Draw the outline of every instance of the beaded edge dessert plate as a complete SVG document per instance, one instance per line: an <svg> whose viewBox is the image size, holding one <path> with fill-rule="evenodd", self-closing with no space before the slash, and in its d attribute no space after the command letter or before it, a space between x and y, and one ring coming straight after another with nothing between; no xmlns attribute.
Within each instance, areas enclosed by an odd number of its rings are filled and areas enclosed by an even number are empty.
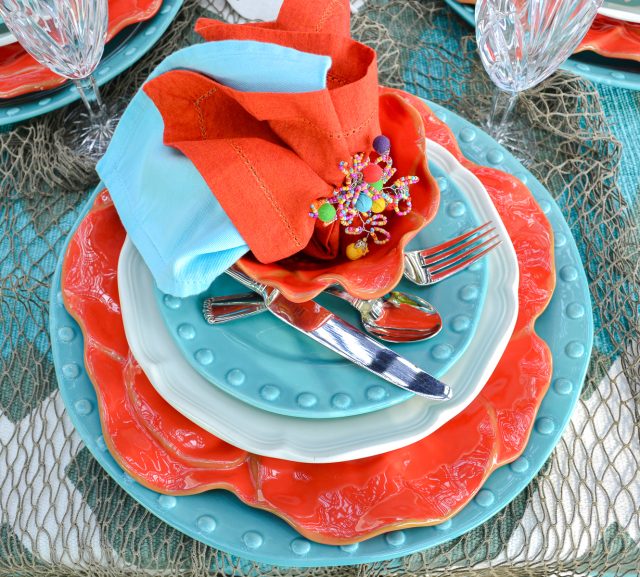
<svg viewBox="0 0 640 577"><path fill-rule="evenodd" d="M575 55L563 63L560 68L599 83L634 90L640 90L640 68L637 62L620 58L607 57L586 51ZM444 0L446 4L470 25L475 26L474 6L462 4L455 0ZM636 51L636 58L640 58L640 51ZM636 41L640 42L640 38Z"/></svg>
<svg viewBox="0 0 640 577"><path fill-rule="evenodd" d="M154 290L157 305L172 339L193 369L208 381L234 397L263 410L293 417L314 418L346 417L380 410L411 398L411 394L357 367L289 327L268 313L220 326L208 326L202 313L203 300L207 296L246 292L246 288L224 275L218 278L205 294L179 300ZM435 306L445 320L442 332L427 341L389 346L404 357L438 378L446 374L465 351L475 334L486 300L492 300L491 307L494 312L518 309L514 298L509 303L504 291L498 290L497 278L491 279L486 265L501 269L501 277L517 287L517 263L514 252L505 260L509 247L504 246L461 273L431 287L419 287L403 279L398 289L426 299ZM435 219L420 232L410 248L424 248L454 237L487 221L500 222L498 214L481 184L445 150L433 144L436 156L428 149L429 167L441 190L441 203ZM356 326L360 326L359 314L346 303L326 296L318 298L319 302ZM214 410L207 421L213 423L221 411ZM396 414L397 424L406 423L406 419ZM422 404L427 410L435 404L424 400ZM487 351L480 351L477 358L487 359ZM193 382L193 376L185 376L183 383ZM502 227L502 236L509 237ZM437 403L441 408L448 403Z"/></svg>
<svg viewBox="0 0 640 577"><path fill-rule="evenodd" d="M210 384L190 367L167 333L151 296L153 285L149 270L128 240L120 256L118 280L122 318L131 351L156 390L175 409L207 431L252 453L301 462L334 462L363 458L401 447L422 439L463 410L479 393L496 366L511 336L518 311L518 270L516 257L511 244L496 250L490 264L490 296L483 310L478 330L469 347L444 379L452 385L453 399L439 404L417 396L393 407L363 415L330 420L304 419L282 416L259 410L232 397ZM478 180L461 166L450 153L435 143L429 143L429 154L435 162L447 167L452 179L460 182L480 212L488 195ZM502 237L509 238L492 206L492 210L481 214L491 215ZM253 365L245 361L241 363L243 372ZM322 364L314 363L314 370L322 370ZM279 366L280 360L274 358L274 365ZM234 375L242 374L238 368Z"/></svg>
<svg viewBox="0 0 640 577"><path fill-rule="evenodd" d="M154 513L182 531L210 545L239 555L282 566L312 566L352 564L393 558L439 544L466 532L494 515L521 491L544 463L558 440L579 395L580 385L586 372L592 338L592 324L588 288L577 249L566 224L548 192L511 156L485 134L452 113L431 105L461 138L462 151L474 161L493 164L526 180L556 231L556 255L561 281L547 310L536 325L551 347L555 357L554 382L542 403L535 426L524 453L512 464L493 473L475 499L450 520L437 526L398 531L353 545L340 547L313 544L303 539L283 522L263 512L252 510L224 491L217 491L189 497L167 497L146 489L127 476L108 453L102 439L92 386L82 368L82 344L73 328L73 321L65 311L61 300L59 267L52 286L51 325L55 364L62 394L74 422L91 451L118 483Z"/></svg>
<svg viewBox="0 0 640 577"><path fill-rule="evenodd" d="M164 0L160 8L153 17L129 29L124 30L109 43L118 45L112 49L107 45L104 56L95 72L96 82L101 86L117 76L134 64L148 52L162 36L176 16L184 0ZM0 126L10 125L51 112L80 99L76 88L71 84L65 84L60 87L37 94L31 94L20 97L0 100Z"/></svg>

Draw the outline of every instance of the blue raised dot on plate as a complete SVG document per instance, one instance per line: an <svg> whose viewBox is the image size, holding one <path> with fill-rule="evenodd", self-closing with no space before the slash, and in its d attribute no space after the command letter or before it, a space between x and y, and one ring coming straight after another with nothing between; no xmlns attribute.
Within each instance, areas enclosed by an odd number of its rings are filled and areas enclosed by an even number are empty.
<svg viewBox="0 0 640 577"><path fill-rule="evenodd" d="M193 340L196 335L196 331L194 326L188 323L183 323L178 326L177 330L178 334L182 339L187 340Z"/></svg>
<svg viewBox="0 0 640 577"><path fill-rule="evenodd" d="M156 27L155 26L151 26L144 32L145 36L149 36L155 33L156 29Z"/></svg>
<svg viewBox="0 0 640 577"><path fill-rule="evenodd" d="M93 407L90 401L86 399L82 399L75 402L74 407L76 411L79 415L84 416L89 415L92 411Z"/></svg>
<svg viewBox="0 0 640 577"><path fill-rule="evenodd" d="M332 406L338 409L346 409L352 404L352 400L350 396L345 393L337 393L331 397L331 402Z"/></svg>
<svg viewBox="0 0 640 577"><path fill-rule="evenodd" d="M111 70L111 68L107 66L106 66L99 68L98 74L101 76L108 74Z"/></svg>
<svg viewBox="0 0 640 577"><path fill-rule="evenodd" d="M171 6L170 5L166 5L168 6L164 6L160 11L161 16L162 15L166 14L171 10Z"/></svg>
<svg viewBox="0 0 640 577"><path fill-rule="evenodd" d="M466 210L466 206L461 201L457 201L450 203L447 209L448 214L453 217L459 217L465 214Z"/></svg>
<svg viewBox="0 0 640 577"><path fill-rule="evenodd" d="M241 537L246 547L250 549L256 549L262 546L264 540L263 536L259 533L255 531L248 531Z"/></svg>
<svg viewBox="0 0 640 577"><path fill-rule="evenodd" d="M572 341L567 344L565 348L565 352L568 357L576 359L580 358L584 355L585 349L584 345L580 342L576 341Z"/></svg>
<svg viewBox="0 0 640 577"><path fill-rule="evenodd" d="M358 550L359 546L358 542L353 544L344 545L340 546L341 550L347 553L352 553Z"/></svg>
<svg viewBox="0 0 640 577"><path fill-rule="evenodd" d="M64 301L63 296L61 291L59 291L56 295L56 299L59 306L64 306Z"/></svg>
<svg viewBox="0 0 640 577"><path fill-rule="evenodd" d="M578 319L583 317L585 313L585 307L580 303L570 303L566 308L566 313L569 318L574 319Z"/></svg>
<svg viewBox="0 0 640 577"><path fill-rule="evenodd" d="M543 199L538 202L540 208L544 214L548 214L549 213L551 209L551 205L548 201Z"/></svg>
<svg viewBox="0 0 640 577"><path fill-rule="evenodd" d="M515 174L514 172L514 177L521 181L524 184L526 184L528 179L528 175L526 173L520 172L516 172Z"/></svg>
<svg viewBox="0 0 640 577"><path fill-rule="evenodd" d="M135 47L130 47L125 51L125 55L130 56L134 54L137 50L137 48Z"/></svg>
<svg viewBox="0 0 640 577"><path fill-rule="evenodd" d="M75 336L75 332L73 328L68 326L58 328L58 337L60 341L65 342L71 342Z"/></svg>
<svg viewBox="0 0 640 577"><path fill-rule="evenodd" d="M80 368L78 364L72 363L67 363L62 368L62 373L65 378L69 379L73 379L77 378L80 374Z"/></svg>
<svg viewBox="0 0 640 577"><path fill-rule="evenodd" d="M290 544L290 548L292 552L296 555L300 556L305 555L310 551L311 547L311 543L305 539L294 539Z"/></svg>
<svg viewBox="0 0 640 577"><path fill-rule="evenodd" d="M436 111L436 115L440 120L445 121L446 121L447 117L447 114L446 110L440 109Z"/></svg>
<svg viewBox="0 0 640 577"><path fill-rule="evenodd" d="M131 485L135 484L135 480L128 474L127 473L123 473L122 478L123 483L128 484L126 485Z"/></svg>
<svg viewBox="0 0 640 577"><path fill-rule="evenodd" d="M296 400L299 405L304 408L310 408L316 405L318 400L316 396L311 393L301 393Z"/></svg>
<svg viewBox="0 0 640 577"><path fill-rule="evenodd" d="M210 533L215 530L216 526L216 522L214 518L208 515L204 515L199 517L196 523L197 526L200 531L206 533Z"/></svg>
<svg viewBox="0 0 640 577"><path fill-rule="evenodd" d="M268 401L274 401L279 398L281 392L279 388L274 385L268 384L261 387L259 393L262 398Z"/></svg>
<svg viewBox="0 0 640 577"><path fill-rule="evenodd" d="M226 374L226 379L228 383L234 386L238 386L242 385L245 381L246 377L243 371L239 369L232 369Z"/></svg>
<svg viewBox="0 0 640 577"><path fill-rule="evenodd" d="M536 420L535 427L537 432L543 435L548 435L552 433L555 429L555 423L551 418L547 417L541 417Z"/></svg>
<svg viewBox="0 0 640 577"><path fill-rule="evenodd" d="M464 142L472 142L476 137L477 136L476 131L470 128L464 128L460 133L459 138Z"/></svg>
<svg viewBox="0 0 640 577"><path fill-rule="evenodd" d="M96 445L100 451L104 451L103 452L107 450L107 446L103 436L101 434L96 440Z"/></svg>
<svg viewBox="0 0 640 577"><path fill-rule="evenodd" d="M504 154L501 150L497 149L492 149L487 153L486 157L489 162L493 164L498 164L504 160Z"/></svg>
<svg viewBox="0 0 640 577"><path fill-rule="evenodd" d="M175 297L171 295L165 295L163 298L164 305L173 310L180 308L182 304L182 299Z"/></svg>
<svg viewBox="0 0 640 577"><path fill-rule="evenodd" d="M440 344L433 347L431 351L431 355L438 360L445 360L451 357L453 350L453 346L446 344Z"/></svg>
<svg viewBox="0 0 640 577"><path fill-rule="evenodd" d="M21 109L19 107L15 107L5 111L6 116L14 116L19 113Z"/></svg>
<svg viewBox="0 0 640 577"><path fill-rule="evenodd" d="M453 331L459 333L464 332L468 330L471 324L471 318L465 315L458 315L452 319L451 323L451 327Z"/></svg>
<svg viewBox="0 0 640 577"><path fill-rule="evenodd" d="M466 285L460 289L459 293L459 297L464 301L472 301L478 299L479 290L477 285Z"/></svg>
<svg viewBox="0 0 640 577"><path fill-rule="evenodd" d="M402 531L394 531L385 535L385 540L389 545L393 547L397 547L403 544L406 540L406 534Z"/></svg>
<svg viewBox="0 0 640 577"><path fill-rule="evenodd" d="M49 104L52 100L51 98L46 98L39 100L38 103L39 106L45 106Z"/></svg>
<svg viewBox="0 0 640 577"><path fill-rule="evenodd" d="M495 499L495 495L492 490L486 489L481 489L477 494L475 498L475 502L480 506L485 508L490 506L494 503Z"/></svg>
<svg viewBox="0 0 640 577"><path fill-rule="evenodd" d="M567 240L566 236L562 233L556 233L554 237L554 246L557 247L561 247L565 245L567 241Z"/></svg>
<svg viewBox="0 0 640 577"><path fill-rule="evenodd" d="M447 519L447 520L443 522L436 525L435 524L435 529L441 531L445 531L450 529L452 525L452 523L451 519Z"/></svg>
<svg viewBox="0 0 640 577"><path fill-rule="evenodd" d="M366 391L366 396L368 400L373 401L379 401L383 399L387 396L387 391L383 386L376 385L369 387Z"/></svg>
<svg viewBox="0 0 640 577"><path fill-rule="evenodd" d="M467 267L467 270L472 271L474 272L479 270L482 269L484 260L482 259L476 261Z"/></svg>
<svg viewBox="0 0 640 577"><path fill-rule="evenodd" d="M571 393L573 389L573 383L569 379L563 378L558 378L553 382L553 387L556 392L561 395L567 395Z"/></svg>
<svg viewBox="0 0 640 577"><path fill-rule="evenodd" d="M614 71L610 73L612 77L618 80L623 80L626 78L625 74L619 71Z"/></svg>
<svg viewBox="0 0 640 577"><path fill-rule="evenodd" d="M449 186L449 184L448 180L444 177L438 177L437 179L437 183L439 188L441 192L447 190Z"/></svg>
<svg viewBox="0 0 640 577"><path fill-rule="evenodd" d="M571 282L576 280L578 276L578 271L575 266L569 265L565 265L560 271L560 278L566 282Z"/></svg>
<svg viewBox="0 0 640 577"><path fill-rule="evenodd" d="M587 65L583 63L578 63L576 66L577 69L582 71L585 72L590 70L590 67Z"/></svg>
<svg viewBox="0 0 640 577"><path fill-rule="evenodd" d="M518 473L523 473L528 470L530 464L527 458L523 456L521 456L510 464L510 468L513 472Z"/></svg>
<svg viewBox="0 0 640 577"><path fill-rule="evenodd" d="M210 365L213 362L214 358L213 352L209 349L203 348L205 349L199 349L194 355L195 360L201 365L206 366Z"/></svg>
<svg viewBox="0 0 640 577"><path fill-rule="evenodd" d="M176 497L168 495L161 495L158 499L159 506L166 510L170 510L176 507L177 501Z"/></svg>

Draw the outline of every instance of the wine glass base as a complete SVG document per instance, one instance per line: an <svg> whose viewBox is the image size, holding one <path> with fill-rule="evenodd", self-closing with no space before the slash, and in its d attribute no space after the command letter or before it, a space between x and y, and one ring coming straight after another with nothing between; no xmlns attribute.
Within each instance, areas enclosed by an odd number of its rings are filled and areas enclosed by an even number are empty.
<svg viewBox="0 0 640 577"><path fill-rule="evenodd" d="M76 107L67 114L65 121L64 143L72 152L76 156L86 158L96 162L104 155L114 133L124 108L124 102L111 102L100 109L98 113L90 112L86 107Z"/></svg>

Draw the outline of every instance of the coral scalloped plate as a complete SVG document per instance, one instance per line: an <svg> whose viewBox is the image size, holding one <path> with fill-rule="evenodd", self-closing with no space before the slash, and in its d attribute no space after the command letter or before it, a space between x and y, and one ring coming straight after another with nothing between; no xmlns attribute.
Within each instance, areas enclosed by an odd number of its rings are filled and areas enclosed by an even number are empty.
<svg viewBox="0 0 640 577"><path fill-rule="evenodd" d="M37 92L54 88L68 81L33 59L17 42L0 48L0 98L5 99L12 98L33 92ZM109 21L107 42L129 25L148 20L156 14L162 4L162 0L109 0Z"/></svg>
<svg viewBox="0 0 640 577"><path fill-rule="evenodd" d="M391 152L397 172L396 177L413 175L420 177L420 182L411 187L413 210L407 216L399 217L391 213L387 229L391 234L391 240L382 246L369 242L370 253L358 260L352 261L343 256L329 261L312 259L301 254L270 264L262 264L250 254L238 261L238 266L247 274L259 282L279 289L285 297L294 302L303 302L314 298L331 284L340 284L351 294L362 299L372 299L382 296L394 288L401 280L404 269L404 249L423 227L433 220L438 210L440 196L437 183L429 171L425 151L425 131L422 119L415 108L394 93L381 92L379 104L380 126L382 131L391 141ZM341 241L341 255L347 244L358 238L344 235Z"/></svg>
<svg viewBox="0 0 640 577"><path fill-rule="evenodd" d="M125 235L107 191L102 191L70 241L62 269L62 294L68 311L79 323L84 335L86 369L96 389L105 443L124 471L144 486L165 494L186 495L217 488L230 490L246 504L275 513L310 540L330 544L355 543L393 529L439 524L465 507L495 469L521 455L531 432L534 418L550 382L552 361L548 346L535 334L534 323L550 301L555 285L552 229L529 190L518 180L498 170L478 166L463 158L452 133L419 98L403 95L421 114L430 138L448 149L483 182L504 222L515 248L520 268L519 314L514 333L500 362L481 394L462 412L422 441L381 455L344 463L306 464L256 456L233 448L189 422L158 396L130 353L122 324L117 283L118 259Z"/></svg>
<svg viewBox="0 0 640 577"><path fill-rule="evenodd" d="M591 51L606 57L620 59L632 60L640 62L640 24L618 20L598 15L589 31L580 44L576 52Z"/></svg>

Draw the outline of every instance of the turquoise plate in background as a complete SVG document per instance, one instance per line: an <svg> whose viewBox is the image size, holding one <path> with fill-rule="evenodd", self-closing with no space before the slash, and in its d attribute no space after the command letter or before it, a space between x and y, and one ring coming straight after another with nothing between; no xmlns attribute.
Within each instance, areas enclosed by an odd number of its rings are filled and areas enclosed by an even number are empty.
<svg viewBox="0 0 640 577"><path fill-rule="evenodd" d="M175 528L208 545L235 555L278 566L322 566L345 565L391 559L444 543L482 524L501 510L523 490L545 463L559 439L577 402L589 362L593 336L593 322L587 281L577 247L566 222L550 194L512 155L479 129L460 117L434 104L428 104L458 137L462 130L475 138L458 141L464 155L478 164L490 165L519 177L527 184L552 225L555 235L555 253L558 283L550 304L536 324L536 330L550 347L554 362L551 386L542 402L531 436L522 456L510 465L502 467L492 474L476 497L454 517L438 526L395 531L354 545L341 547L316 544L304 539L286 523L272 514L246 506L230 493L222 490L181 497L167 497L143 487L126 474L109 454L104 444L94 389L83 367L83 343L80 330L63 306L60 289L60 261L52 285L50 312L50 329L53 357L60 390L69 414L81 437L96 459L122 488L151 512ZM71 326L75 337L68 339L69 330L59 330ZM242 561L230 559L229 565L242 566Z"/></svg>
<svg viewBox="0 0 640 577"><path fill-rule="evenodd" d="M408 399L413 395L356 366L307 337L287 326L268 312L219 326L208 326L202 314L203 301L207 296L240 293L248 290L224 274L202 295L179 300L155 290L159 309L175 342L194 369L210 382L243 401L267 411L296 417L317 418L343 417L380 410ZM427 300L435 306L445 320L441 332L429 340L416 343L388 344L392 349L436 377L443 376L465 350L476 330L485 299L488 281L487 267L481 262L435 286L421 287L403 279L398 288ZM409 244L409 249L433 246L483 224L473 212L464 192L434 163L430 163L430 169L439 182L442 198L437 217ZM342 301L323 295L316 300L356 326L360 326L360 317L355 309Z"/></svg>
<svg viewBox="0 0 640 577"><path fill-rule="evenodd" d="M165 0L157 14L149 20L126 28L122 31L106 45L103 57L95 72L95 77L98 85L103 85L133 65L153 47L167 29L177 14L184 0ZM58 88L38 93L34 93L14 98L0 100L0 127L16 123L48 113L78 100L79 95L74 85L67 83Z"/></svg>
<svg viewBox="0 0 640 577"><path fill-rule="evenodd" d="M640 63L633 61L619 59L607 58L591 52L584 52L575 55L568 59L560 68L586 78L594 82L634 90L640 90ZM444 0L449 6L471 26L475 26L474 6L460 4L457 0Z"/></svg>

